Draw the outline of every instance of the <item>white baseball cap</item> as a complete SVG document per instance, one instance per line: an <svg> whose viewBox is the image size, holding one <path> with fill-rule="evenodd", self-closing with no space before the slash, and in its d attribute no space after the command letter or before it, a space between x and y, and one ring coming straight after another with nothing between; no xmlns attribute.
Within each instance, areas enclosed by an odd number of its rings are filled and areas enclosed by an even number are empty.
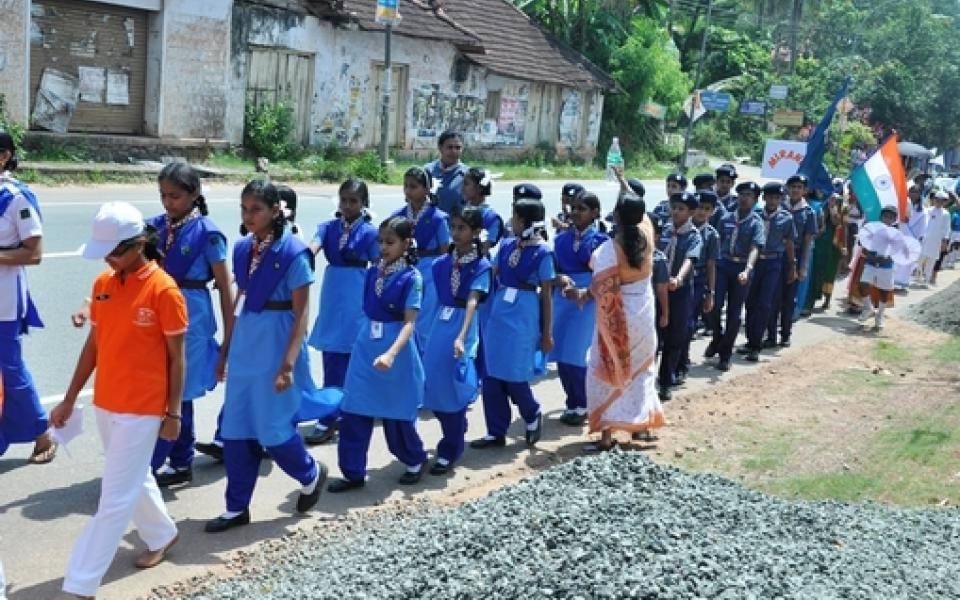
<svg viewBox="0 0 960 600"><path fill-rule="evenodd" d="M108 202L101 206L93 221L91 239L81 247L81 253L84 258L93 259L102 259L112 252L120 243L140 235L144 229L144 223L142 213L128 202Z"/></svg>

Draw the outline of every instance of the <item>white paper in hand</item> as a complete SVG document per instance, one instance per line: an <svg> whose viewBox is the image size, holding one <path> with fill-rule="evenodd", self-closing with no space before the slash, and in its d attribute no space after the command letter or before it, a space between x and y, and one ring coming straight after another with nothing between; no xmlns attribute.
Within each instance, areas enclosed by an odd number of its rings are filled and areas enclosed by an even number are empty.
<svg viewBox="0 0 960 600"><path fill-rule="evenodd" d="M83 432L83 413L84 405L76 404L71 415L67 420L62 428L52 428L52 435L54 440L69 454L67 447L69 443Z"/></svg>

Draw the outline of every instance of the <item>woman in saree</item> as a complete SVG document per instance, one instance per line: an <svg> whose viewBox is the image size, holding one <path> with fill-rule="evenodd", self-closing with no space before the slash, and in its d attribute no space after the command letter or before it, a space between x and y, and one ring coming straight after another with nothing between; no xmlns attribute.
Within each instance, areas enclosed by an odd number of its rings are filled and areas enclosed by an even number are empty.
<svg viewBox="0 0 960 600"><path fill-rule="evenodd" d="M822 298L823 302L821 310L825 311L829 309L835 281L839 267L841 256L846 255L845 229L843 225L840 207L843 198L833 194L826 202L823 212L823 226L815 242L813 254L811 274L812 279L804 307L805 314L812 311L815 303Z"/></svg>
<svg viewBox="0 0 960 600"><path fill-rule="evenodd" d="M623 193L617 203L614 213L617 226L616 236L602 244L592 255L594 278L588 291L583 292L583 300L593 297L596 301L596 327L589 355L586 387L590 432L602 434L596 450L608 450L617 443L613 437L613 431L643 432L663 426L665 421L655 384L656 375L655 362L656 349L655 298L651 283L653 244L653 233L650 220L645 217L644 201L632 193Z"/></svg>

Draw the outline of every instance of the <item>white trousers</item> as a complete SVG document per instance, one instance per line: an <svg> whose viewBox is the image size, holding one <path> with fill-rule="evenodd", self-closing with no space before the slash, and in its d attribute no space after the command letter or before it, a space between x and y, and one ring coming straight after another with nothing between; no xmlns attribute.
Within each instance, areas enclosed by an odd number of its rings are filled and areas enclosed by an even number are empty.
<svg viewBox="0 0 960 600"><path fill-rule="evenodd" d="M123 536L132 518L140 537L150 550L158 550L167 545L177 534L176 526L166 511L160 491L149 467L161 423L160 417L115 413L95 407L96 420L104 448L105 462L98 510L85 527L72 552L63 586L65 592L83 596L94 596L117 551Z"/></svg>

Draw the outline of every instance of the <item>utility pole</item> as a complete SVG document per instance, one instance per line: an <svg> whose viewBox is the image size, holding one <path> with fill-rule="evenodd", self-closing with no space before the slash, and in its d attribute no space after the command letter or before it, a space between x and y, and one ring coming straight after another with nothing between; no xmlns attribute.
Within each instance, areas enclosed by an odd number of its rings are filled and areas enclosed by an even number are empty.
<svg viewBox="0 0 960 600"><path fill-rule="evenodd" d="M794 0L791 22L790 36L790 47L791 51L790 60L790 71L793 75L796 71L800 23L802 11L802 0Z"/></svg>
<svg viewBox="0 0 960 600"><path fill-rule="evenodd" d="M381 164L385 166L389 163L389 158L390 106L392 83L392 62L391 49L392 23L386 23L385 28L384 75L383 79L381 125L379 152Z"/></svg>
<svg viewBox="0 0 960 600"><path fill-rule="evenodd" d="M705 59L707 43L711 21L712 13L713 0L707 0L707 7L705 24L701 44L700 56L695 76L693 93L696 94L699 90ZM693 117L694 109L693 102L691 102L691 110L688 116L688 123L684 138L683 150L680 160L679 167L680 171L685 173L687 169L687 160L694 121Z"/></svg>

